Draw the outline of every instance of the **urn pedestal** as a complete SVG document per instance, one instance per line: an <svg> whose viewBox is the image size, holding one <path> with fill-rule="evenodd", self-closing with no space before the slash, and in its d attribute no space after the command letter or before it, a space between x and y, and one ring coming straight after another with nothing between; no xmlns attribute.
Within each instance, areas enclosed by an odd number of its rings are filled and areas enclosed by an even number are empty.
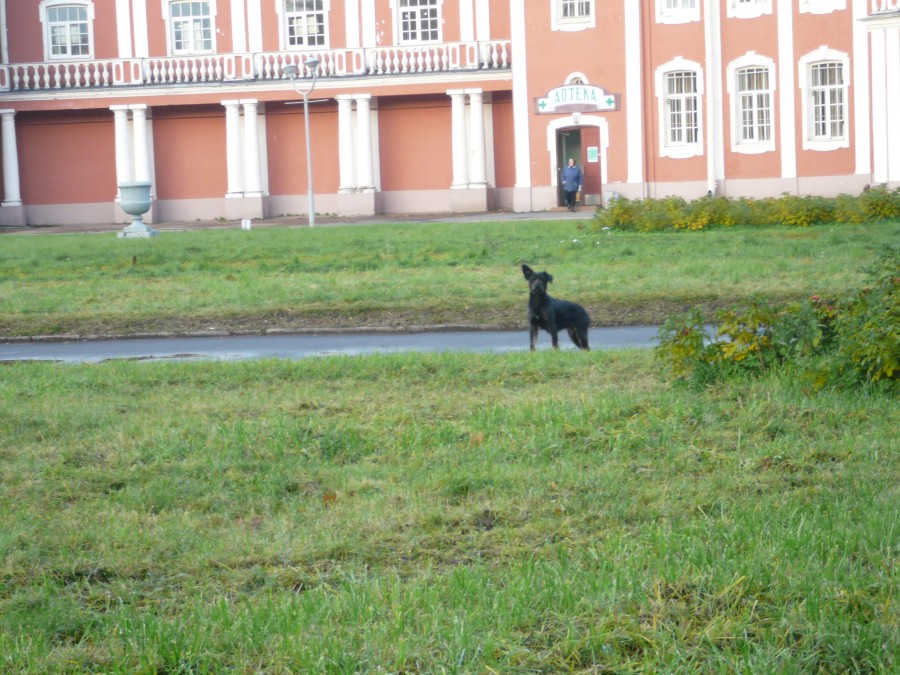
<svg viewBox="0 0 900 675"><path fill-rule="evenodd" d="M143 214L150 210L151 202L150 196L152 183L148 182L131 182L118 184L120 196L120 206L124 212L132 217L132 222L117 234L119 238L130 238L149 237L159 233L155 230L149 227L143 222Z"/></svg>

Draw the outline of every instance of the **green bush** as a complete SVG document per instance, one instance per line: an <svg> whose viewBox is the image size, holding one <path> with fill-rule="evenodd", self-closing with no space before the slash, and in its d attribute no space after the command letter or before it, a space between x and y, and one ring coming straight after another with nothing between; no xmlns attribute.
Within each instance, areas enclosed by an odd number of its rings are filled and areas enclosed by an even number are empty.
<svg viewBox="0 0 900 675"><path fill-rule="evenodd" d="M761 300L744 307L717 311L715 338L709 338L702 315L696 310L669 317L659 331L656 355L666 365L673 376L703 382L737 372L764 373L774 367L794 368L808 376L818 388L829 384L854 386L886 380L895 382L900 379L900 250L892 248L879 257L868 272L870 283L841 301L833 303L815 296L801 302L773 306Z"/></svg>
<svg viewBox="0 0 900 675"><path fill-rule="evenodd" d="M891 249L879 257L874 265L868 270L871 282L842 303L834 317L835 365L839 375L851 374L853 378L872 381L900 379L900 249Z"/></svg>
<svg viewBox="0 0 900 675"><path fill-rule="evenodd" d="M863 191L859 196L841 195L835 198L784 194L780 197L755 199L747 198L706 197L689 202L680 197L667 197L660 199L631 200L621 197L611 201L606 208L599 209L594 221L594 229L610 228L629 231L700 230L712 227L730 227L734 225L808 227L834 222L865 223L900 218L900 188L894 189L879 186Z"/></svg>

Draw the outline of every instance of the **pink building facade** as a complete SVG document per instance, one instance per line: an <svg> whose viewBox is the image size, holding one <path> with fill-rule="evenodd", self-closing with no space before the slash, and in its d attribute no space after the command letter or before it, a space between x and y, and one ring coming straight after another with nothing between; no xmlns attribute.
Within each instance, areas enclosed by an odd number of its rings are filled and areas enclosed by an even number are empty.
<svg viewBox="0 0 900 675"><path fill-rule="evenodd" d="M571 156L585 168L584 201L597 205L616 195L633 197L857 193L869 183L900 185L900 0L0 0L0 226L126 221L116 202L118 183L149 180L154 201L149 220L237 219L308 213L305 128L301 99L283 68L297 65L304 88L312 82L306 59L318 60L309 118L316 211L335 215L544 210L560 205L559 172Z"/></svg>

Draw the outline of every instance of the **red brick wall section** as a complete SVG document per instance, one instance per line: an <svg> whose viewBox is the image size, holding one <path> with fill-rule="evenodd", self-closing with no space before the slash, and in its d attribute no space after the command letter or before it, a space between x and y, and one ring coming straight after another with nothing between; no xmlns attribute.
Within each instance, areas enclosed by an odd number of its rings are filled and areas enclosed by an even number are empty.
<svg viewBox="0 0 900 675"><path fill-rule="evenodd" d="M16 116L18 156L29 160L20 162L21 195L24 203L37 205L108 202L116 198L116 184L114 128L112 115L108 112L45 113L37 115L21 113Z"/></svg>

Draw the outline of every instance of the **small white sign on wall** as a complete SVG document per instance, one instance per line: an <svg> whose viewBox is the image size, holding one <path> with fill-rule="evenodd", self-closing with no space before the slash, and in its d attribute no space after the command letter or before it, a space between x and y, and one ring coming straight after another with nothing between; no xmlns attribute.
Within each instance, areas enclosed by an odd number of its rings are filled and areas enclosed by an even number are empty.
<svg viewBox="0 0 900 675"><path fill-rule="evenodd" d="M598 147L594 146L589 146L587 149L587 163L597 163L599 160L599 151Z"/></svg>

